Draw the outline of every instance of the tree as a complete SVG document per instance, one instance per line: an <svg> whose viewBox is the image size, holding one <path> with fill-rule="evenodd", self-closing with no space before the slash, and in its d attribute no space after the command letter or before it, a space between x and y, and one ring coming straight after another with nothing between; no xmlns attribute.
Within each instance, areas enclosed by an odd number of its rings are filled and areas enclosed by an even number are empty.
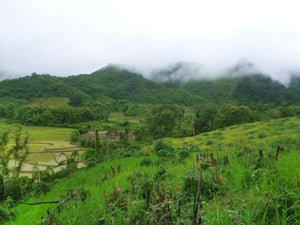
<svg viewBox="0 0 300 225"><path fill-rule="evenodd" d="M198 133L207 132L216 129L216 118L218 114L218 112L217 108L211 105L207 105L200 109L196 112L194 124L195 134L200 134Z"/></svg>
<svg viewBox="0 0 300 225"><path fill-rule="evenodd" d="M6 105L5 110L5 114L6 118L12 119L15 115L15 109L16 107L11 103L10 103Z"/></svg>
<svg viewBox="0 0 300 225"><path fill-rule="evenodd" d="M219 123L220 127L224 127L233 125L238 124L253 122L257 120L258 120L258 116L256 112L250 109L249 107L241 105L242 106L232 105L229 104L222 107L220 116L219 117Z"/></svg>
<svg viewBox="0 0 300 225"><path fill-rule="evenodd" d="M16 176L18 176L21 170L23 164L29 152L29 149L27 145L29 136L27 135L26 134L23 138L22 127L19 125L18 125L15 130L15 144L10 151L14 157L14 163L13 174Z"/></svg>
<svg viewBox="0 0 300 225"><path fill-rule="evenodd" d="M123 124L124 131L123 132L119 132L120 139L120 143L121 141L125 147L128 143L129 133L129 127L130 125L128 120L126 120Z"/></svg>
<svg viewBox="0 0 300 225"><path fill-rule="evenodd" d="M146 126L141 126L137 128L136 128L133 133L134 133L135 139L137 141L141 141L146 139L147 136L148 138L148 130Z"/></svg>
<svg viewBox="0 0 300 225"><path fill-rule="evenodd" d="M29 150L27 145L28 143L28 135L24 136L21 125L17 125L15 129L14 139L15 143L10 149L9 146L9 133L7 132L3 133L0 138L0 192L4 194L1 198L9 195L16 199L20 199L22 194L21 189L21 182L19 176L22 166L28 154ZM8 164L10 160L14 160L14 164L13 168L8 168Z"/></svg>
<svg viewBox="0 0 300 225"><path fill-rule="evenodd" d="M148 125L149 133L153 135L156 138L171 136L172 136L175 127L179 127L180 123L183 119L184 115L184 110L182 107L174 105L158 105L151 108L146 116L146 122Z"/></svg>
<svg viewBox="0 0 300 225"><path fill-rule="evenodd" d="M67 103L71 106L78 107L78 106L82 106L83 102L83 96L79 93L75 93L71 94L69 98L69 103Z"/></svg>
<svg viewBox="0 0 300 225"><path fill-rule="evenodd" d="M69 174L68 174L69 176L73 174L72 173L76 171L77 170L77 166L79 161L79 152L77 151L73 151L75 152L72 152L70 156L69 156L65 154L64 154L66 158L66 168Z"/></svg>
<svg viewBox="0 0 300 225"><path fill-rule="evenodd" d="M0 142L0 173L4 178L4 182L7 175L8 177L9 172L8 163L10 155L10 153L7 148L7 147L9 140L9 134L10 133L6 132L2 134Z"/></svg>
<svg viewBox="0 0 300 225"><path fill-rule="evenodd" d="M0 104L0 118L3 117L5 117L6 112L5 114L5 108L3 104Z"/></svg>
<svg viewBox="0 0 300 225"><path fill-rule="evenodd" d="M105 129L106 129L105 138L106 155L107 157L109 156L111 140L112 139L117 135L117 131L111 127L110 126L106 126Z"/></svg>

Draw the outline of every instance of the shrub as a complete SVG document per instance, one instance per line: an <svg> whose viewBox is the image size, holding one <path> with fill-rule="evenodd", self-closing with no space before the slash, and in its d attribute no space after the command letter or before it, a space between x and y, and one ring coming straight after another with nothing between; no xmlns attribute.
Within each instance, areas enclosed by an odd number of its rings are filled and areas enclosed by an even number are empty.
<svg viewBox="0 0 300 225"><path fill-rule="evenodd" d="M146 158L144 159L140 162L140 166L142 167L143 166L149 167L149 166L153 165L153 163L151 159Z"/></svg>
<svg viewBox="0 0 300 225"><path fill-rule="evenodd" d="M89 148L83 155L82 157L83 161L87 166L87 168L90 168L96 166L96 164L102 161L102 157L100 153L95 149Z"/></svg>
<svg viewBox="0 0 300 225"><path fill-rule="evenodd" d="M75 131L72 131L71 136L70 140L71 138L71 143L77 142L75 141L78 139L79 131L78 130L74 130Z"/></svg>
<svg viewBox="0 0 300 225"><path fill-rule="evenodd" d="M78 129L79 134L83 134L88 132L89 131L89 127L87 126L83 126L79 128Z"/></svg>
<svg viewBox="0 0 300 225"><path fill-rule="evenodd" d="M155 143L154 150L155 154L159 157L166 158L171 158L175 156L175 150L172 146L162 142L163 141L158 141Z"/></svg>
<svg viewBox="0 0 300 225"><path fill-rule="evenodd" d="M33 192L36 197L42 194L44 194L48 192L49 190L50 192L49 184L45 182L41 182L43 181L39 182L36 182L34 183L32 188Z"/></svg>
<svg viewBox="0 0 300 225"><path fill-rule="evenodd" d="M6 183L6 196L10 196L13 200L20 200L22 197L22 191L20 182L18 178L10 178Z"/></svg>
<svg viewBox="0 0 300 225"><path fill-rule="evenodd" d="M187 176L184 177L183 186L182 188L184 196L189 199L193 199L197 192L198 178L199 180L199 174L194 171L190 171ZM219 185L216 179L213 178L208 176L203 175L202 177L201 184L201 194L202 198L211 199L213 198L214 194L216 194L219 190Z"/></svg>
<svg viewBox="0 0 300 225"><path fill-rule="evenodd" d="M140 146L138 144L134 144L134 143L130 145L125 149L124 153L124 157L130 157L136 154L136 152L140 150Z"/></svg>
<svg viewBox="0 0 300 225"><path fill-rule="evenodd" d="M176 149L178 153L179 160L183 160L189 157L191 152L189 149L185 148L178 148Z"/></svg>
<svg viewBox="0 0 300 225"><path fill-rule="evenodd" d="M5 204L0 205L0 224L4 224L6 221L13 220L15 216L15 212L14 211L8 204L4 203Z"/></svg>

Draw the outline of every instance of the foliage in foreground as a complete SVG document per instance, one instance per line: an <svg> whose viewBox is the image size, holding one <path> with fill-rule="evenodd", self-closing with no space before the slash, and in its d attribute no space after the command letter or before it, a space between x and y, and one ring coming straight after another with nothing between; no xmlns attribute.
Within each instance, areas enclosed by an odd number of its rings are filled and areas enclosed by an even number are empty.
<svg viewBox="0 0 300 225"><path fill-rule="evenodd" d="M22 224L26 221L33 224L39 223L48 224L54 223L61 224L201 224L256 224L295 224L300 221L299 206L300 187L299 148L299 118L293 118L262 123L251 124L232 127L186 139L166 139L150 147L156 155L125 158L99 164L89 170L84 169L74 172L70 178L66 178L51 186L51 191L44 195L28 198L26 202L53 201L59 201L56 205L41 205L35 206L21 205L11 208L16 215L14 224ZM169 154L161 154L162 149L167 149Z"/></svg>

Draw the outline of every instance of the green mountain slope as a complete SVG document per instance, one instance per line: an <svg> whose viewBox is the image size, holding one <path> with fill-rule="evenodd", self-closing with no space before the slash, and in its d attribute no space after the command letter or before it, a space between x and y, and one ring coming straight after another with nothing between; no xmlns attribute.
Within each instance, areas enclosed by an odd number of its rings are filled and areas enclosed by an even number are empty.
<svg viewBox="0 0 300 225"><path fill-rule="evenodd" d="M196 81L196 80L186 83L183 87L183 89L195 95L201 96L211 102L216 103L234 103L235 101L233 94L236 88L243 78L239 77L237 78L219 78L215 80L202 80Z"/></svg>
<svg viewBox="0 0 300 225"><path fill-rule="evenodd" d="M242 75L238 77L220 78L215 80L207 81L208 80L191 81L184 85L183 89L195 95L197 95L209 100L210 101L216 103L229 103L242 104L246 105L258 103L271 103L278 104L290 101L296 104L300 102L300 95L295 87L286 87L282 84L278 82L273 80L269 77L261 74L254 75Z"/></svg>
<svg viewBox="0 0 300 225"><path fill-rule="evenodd" d="M168 87L145 78L139 74L133 73L115 66L107 66L91 74L86 74L61 78L48 75L34 75L16 79L6 80L0 82L0 99L3 105L6 101L2 98L9 98L30 101L35 98L56 97L66 97L75 102L73 106L76 106L76 99L85 102L92 99L104 102L112 100L127 100L135 103L156 104L176 104L189 106L195 104L208 102L218 104L229 103L249 105L260 102L278 104L289 101L293 103L300 103L300 95L298 81L297 77L293 78L290 87L286 87L280 83L262 74L246 75L224 77L213 80L190 80L189 82L172 85Z"/></svg>
<svg viewBox="0 0 300 225"><path fill-rule="evenodd" d="M22 99L30 101L35 98L48 97L66 97L70 98L71 96L78 95L82 96L84 98L89 98L89 96L83 92L78 89L72 87L62 82L61 78L56 77L48 75L31 75L33 76L28 76L16 79L6 80L0 82L0 97L9 97L17 99Z"/></svg>
<svg viewBox="0 0 300 225"><path fill-rule="evenodd" d="M183 90L177 89L170 89L145 78L141 75L129 72L129 71L112 66L108 66L89 75L83 75L68 77L64 79L64 82L69 85L80 89L94 98L98 98L104 95L116 100L127 100L138 103L163 103L187 105L203 101L201 97L191 95L191 94Z"/></svg>
<svg viewBox="0 0 300 225"><path fill-rule="evenodd" d="M269 77L259 74L256 75L246 76L240 81L236 87L232 96L239 102L256 103L254 102L272 103L279 104L288 101L295 103L300 103L300 96L295 95L294 91L278 82L273 80Z"/></svg>
<svg viewBox="0 0 300 225"><path fill-rule="evenodd" d="M114 66L109 66L90 74L79 75L62 78L46 75L38 75L36 74L16 79L6 80L0 82L0 98L6 98L21 99L30 101L36 98L57 97L65 97L73 99L77 96L86 101L90 99L106 101L110 99L119 100L126 100L137 103L164 104L162 103L171 104L190 105L194 103L204 102L202 98L198 96L194 96L186 91L179 89L170 89L147 79L142 76Z"/></svg>

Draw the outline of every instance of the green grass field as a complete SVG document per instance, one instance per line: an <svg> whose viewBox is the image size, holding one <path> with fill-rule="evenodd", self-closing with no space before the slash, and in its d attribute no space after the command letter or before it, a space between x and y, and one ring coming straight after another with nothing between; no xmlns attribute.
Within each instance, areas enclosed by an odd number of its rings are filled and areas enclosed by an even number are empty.
<svg viewBox="0 0 300 225"><path fill-rule="evenodd" d="M214 166L208 166L203 172L200 198L202 209L202 224L299 224L300 218L300 117L289 118L230 127L188 138L166 138L162 140L176 147L187 146L196 146L200 154L212 152L218 161L228 153L229 164L225 166L221 163ZM75 200L58 204L40 205L31 206L27 205L18 205L15 210L17 216L15 221L11 221L7 224L40 224L42 217L49 219L54 218L58 224L164 224L165 218L170 218L168 224L191 224L191 217L193 209L193 200L187 200L187 196L193 192L188 187L194 187L193 176L198 174L198 166L204 161L196 162L194 153L183 162L178 162L174 159L159 161L155 155L130 157L102 163L91 169L83 168L74 173L71 177L56 181L51 187L51 191L46 194L36 198L32 196L25 200L28 202L55 201L64 199L69 190L85 190L87 194L85 201ZM152 204L147 205L142 193L143 189L154 185L150 192ZM145 159L149 159L156 163L148 167L141 167L140 162ZM132 184L128 177L136 177L136 193L131 195ZM154 145L145 145L142 152L150 154ZM275 160L276 149L279 144L284 149ZM163 192L165 197L164 202L160 200L159 189ZM161 175L162 167L166 176L157 180L157 176ZM113 176L112 169L120 168L120 172ZM168 205L167 217L161 215ZM66 134L68 129L61 129L62 134ZM262 150L263 158L259 155L258 150ZM189 186L183 186L187 183L191 182ZM149 182L147 186L140 185ZM178 210L181 203L180 214ZM123 202L127 207L122 207ZM180 203L179 199L185 199Z"/></svg>

